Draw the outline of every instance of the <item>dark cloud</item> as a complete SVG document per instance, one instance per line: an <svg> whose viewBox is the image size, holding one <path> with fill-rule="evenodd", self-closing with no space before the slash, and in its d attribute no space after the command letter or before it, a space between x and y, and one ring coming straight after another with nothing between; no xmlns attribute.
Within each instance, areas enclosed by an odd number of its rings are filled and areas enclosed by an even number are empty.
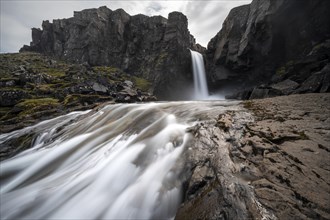
<svg viewBox="0 0 330 220"><path fill-rule="evenodd" d="M160 15L167 17L169 12L176 11L180 11L188 17L190 32L195 36L196 40L204 46L206 46L208 41L219 31L225 18L229 12L231 8L252 2L249 0L244 0L240 1L234 0L196 1L179 1L175 0L171 1L108 1L93 0L75 1L69 1L36 0L38 1L22 0L18 1L0 0L1 7L0 20L1 24L0 29L0 52L17 52L23 44L28 44L31 40L31 27L40 27L43 20L49 20L72 17L74 11L78 11L89 8L95 8L106 5L110 9L114 10L121 7L131 15L139 14L154 15Z"/></svg>

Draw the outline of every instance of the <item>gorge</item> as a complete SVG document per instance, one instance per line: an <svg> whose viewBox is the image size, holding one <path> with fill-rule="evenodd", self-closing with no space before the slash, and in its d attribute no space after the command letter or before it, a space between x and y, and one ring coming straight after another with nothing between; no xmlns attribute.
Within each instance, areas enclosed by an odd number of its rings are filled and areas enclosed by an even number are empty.
<svg viewBox="0 0 330 220"><path fill-rule="evenodd" d="M188 19L180 12L171 12L167 18L160 16L130 15L121 9L113 10L103 7L75 12L73 17L42 22L42 29L32 27L32 43L23 46L18 54L0 54L0 219L256 219L330 219L330 105L330 77L329 58L330 22L326 12L330 1L320 0L253 0L251 4L232 9L219 32L205 48L198 44L188 30Z"/></svg>

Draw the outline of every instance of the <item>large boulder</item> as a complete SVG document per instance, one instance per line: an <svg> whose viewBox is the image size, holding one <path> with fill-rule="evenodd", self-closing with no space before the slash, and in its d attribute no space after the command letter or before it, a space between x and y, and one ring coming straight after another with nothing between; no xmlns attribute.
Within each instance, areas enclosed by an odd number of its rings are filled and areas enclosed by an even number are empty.
<svg viewBox="0 0 330 220"><path fill-rule="evenodd" d="M113 11L104 6L97 9L88 9L78 12L74 12L73 18L53 20L53 24L48 21L44 21L41 29L32 28L32 41L29 47L25 45L20 51L34 51L49 55L72 62L87 63L92 66L99 65L114 66L121 69L130 74L141 77L153 82L154 92L159 98L167 98L174 93L175 89L192 80L189 48L203 50L200 46L196 45L194 37L188 32L188 22L186 16L179 12L173 12L169 14L168 19L161 16L157 16L149 17L142 14L131 16L121 9Z"/></svg>

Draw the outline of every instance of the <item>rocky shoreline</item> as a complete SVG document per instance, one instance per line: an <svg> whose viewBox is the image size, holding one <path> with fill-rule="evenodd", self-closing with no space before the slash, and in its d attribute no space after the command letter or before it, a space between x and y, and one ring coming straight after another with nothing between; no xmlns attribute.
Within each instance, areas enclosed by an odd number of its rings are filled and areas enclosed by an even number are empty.
<svg viewBox="0 0 330 220"><path fill-rule="evenodd" d="M192 149L187 155L187 172L190 172L190 177L187 182L184 201L177 213L176 219L300 219L330 219L329 201L330 195L329 187L330 183L330 120L330 94L302 94L255 100L242 102L240 111L228 112L215 119L201 123L192 131L195 137Z"/></svg>

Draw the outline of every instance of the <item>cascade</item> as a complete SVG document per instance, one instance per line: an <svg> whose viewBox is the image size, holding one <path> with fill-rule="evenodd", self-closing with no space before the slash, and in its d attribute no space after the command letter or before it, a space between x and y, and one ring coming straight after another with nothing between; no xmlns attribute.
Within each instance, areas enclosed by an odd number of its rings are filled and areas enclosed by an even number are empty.
<svg viewBox="0 0 330 220"><path fill-rule="evenodd" d="M169 219L174 218L182 198L181 186L183 182L184 162L183 152L187 149L192 136L186 130L189 126L194 126L202 114L212 109L216 115L225 110L221 102L206 102L202 105L198 102L186 102L135 104L122 104L108 105L97 110L90 110L82 112L75 112L39 123L39 124L6 134L0 134L0 143L2 147L9 146L10 141L22 137L27 134L36 134L31 148L22 152L14 157L1 162L0 185L1 206L0 207L1 219Z"/></svg>
<svg viewBox="0 0 330 220"><path fill-rule="evenodd" d="M204 64L203 57L201 54L195 51L190 50L191 52L192 62L194 81L194 99L199 100L203 100L208 99L209 96L207 82L206 77Z"/></svg>

